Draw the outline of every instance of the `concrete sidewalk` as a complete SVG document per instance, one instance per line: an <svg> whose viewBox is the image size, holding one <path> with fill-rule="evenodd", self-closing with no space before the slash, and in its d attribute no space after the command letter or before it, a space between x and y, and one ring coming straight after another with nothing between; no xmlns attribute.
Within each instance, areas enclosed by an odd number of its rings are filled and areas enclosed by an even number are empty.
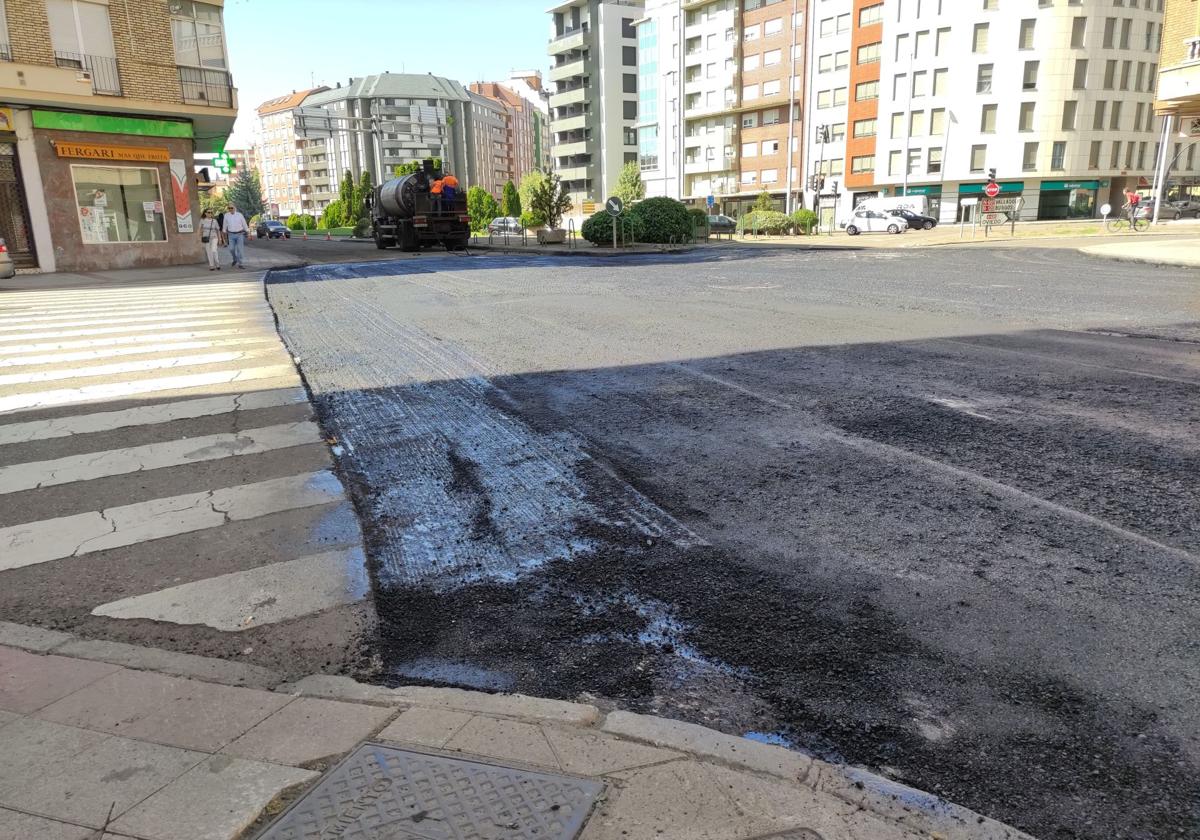
<svg viewBox="0 0 1200 840"><path fill-rule="evenodd" d="M757 838L820 840L1017 840L1028 836L971 812L861 770L829 764L788 750L669 720L553 700L417 687L390 689L317 674L289 684L270 670L149 648L89 642L64 633L0 622L0 821L1 840L117 840L220 840L256 836L363 741L429 755L478 760L489 771L525 770L599 782L603 789L578 836L584 840L747 840ZM442 778L436 809L409 818L454 821L456 796L475 797ZM350 836L375 813L359 797L346 811L324 810ZM525 838L524 826L538 815L518 810L507 831L485 836ZM396 839L431 835L395 829ZM502 790L491 806L506 806ZM278 836L325 837L320 832Z"/></svg>
<svg viewBox="0 0 1200 840"><path fill-rule="evenodd" d="M1190 267L1200 267L1200 237L1196 238L1166 241L1145 240L1138 234L1130 234L1117 237L1118 241L1112 241L1080 248L1083 253L1124 261L1162 265L1172 265Z"/></svg>

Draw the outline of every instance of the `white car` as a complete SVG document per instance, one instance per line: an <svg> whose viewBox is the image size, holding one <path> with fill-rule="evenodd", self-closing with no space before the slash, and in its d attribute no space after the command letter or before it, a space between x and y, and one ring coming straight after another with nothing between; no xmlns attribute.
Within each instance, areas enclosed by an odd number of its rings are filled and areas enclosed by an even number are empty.
<svg viewBox="0 0 1200 840"><path fill-rule="evenodd" d="M858 208L845 225L846 234L853 236L862 233L871 233L875 232L897 234L907 231L909 225L905 219L877 210Z"/></svg>

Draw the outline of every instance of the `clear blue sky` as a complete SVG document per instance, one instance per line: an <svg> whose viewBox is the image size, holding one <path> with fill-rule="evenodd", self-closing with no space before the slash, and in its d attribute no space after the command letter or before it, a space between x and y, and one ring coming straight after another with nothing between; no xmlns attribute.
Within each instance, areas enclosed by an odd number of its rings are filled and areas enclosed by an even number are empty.
<svg viewBox="0 0 1200 840"><path fill-rule="evenodd" d="M547 0L225 0L225 23L232 75L239 92L240 112L229 146L241 147L252 138L255 108L265 100L297 90L379 72L433 73L463 82L504 80L514 69L546 69L550 19L544 10L553 4Z"/></svg>

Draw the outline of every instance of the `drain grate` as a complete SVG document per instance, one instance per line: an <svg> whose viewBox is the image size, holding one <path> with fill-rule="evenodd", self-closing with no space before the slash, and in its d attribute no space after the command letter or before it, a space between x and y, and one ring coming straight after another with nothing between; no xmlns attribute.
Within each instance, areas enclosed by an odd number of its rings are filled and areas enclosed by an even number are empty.
<svg viewBox="0 0 1200 840"><path fill-rule="evenodd" d="M366 743L358 748L288 810L260 836L259 840L501 840L573 840L581 829L602 786L599 782L515 769Z"/></svg>

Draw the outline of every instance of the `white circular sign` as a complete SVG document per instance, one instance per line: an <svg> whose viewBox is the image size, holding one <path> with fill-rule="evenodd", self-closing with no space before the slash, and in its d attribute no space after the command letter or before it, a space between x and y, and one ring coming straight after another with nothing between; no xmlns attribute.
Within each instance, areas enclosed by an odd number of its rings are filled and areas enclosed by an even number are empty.
<svg viewBox="0 0 1200 840"><path fill-rule="evenodd" d="M1100 209L1102 215L1105 216L1109 215L1112 210L1111 204L1105 203Z"/></svg>

